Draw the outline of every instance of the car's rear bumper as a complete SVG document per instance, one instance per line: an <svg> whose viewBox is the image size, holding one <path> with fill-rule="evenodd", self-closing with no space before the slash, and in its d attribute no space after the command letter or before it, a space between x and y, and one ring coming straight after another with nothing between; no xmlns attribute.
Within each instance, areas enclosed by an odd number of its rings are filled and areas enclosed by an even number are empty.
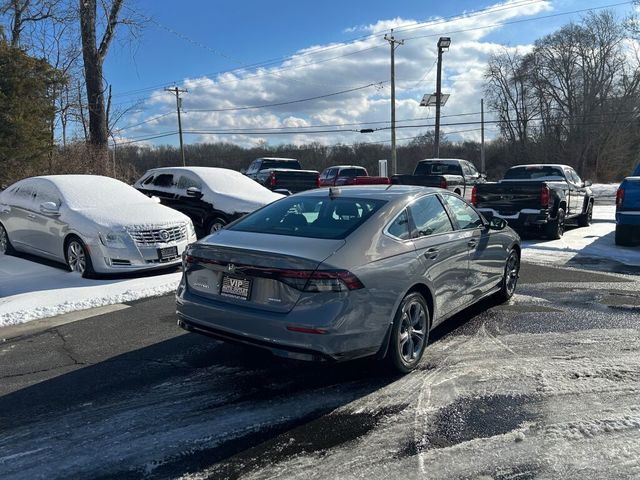
<svg viewBox="0 0 640 480"><path fill-rule="evenodd" d="M616 212L616 223L620 225L633 225L640 226L640 210L636 211L620 211Z"/></svg>
<svg viewBox="0 0 640 480"><path fill-rule="evenodd" d="M178 323L182 328L229 342L247 344L267 349L276 355L303 360L318 361L328 360L341 361L372 355L379 351L389 325L368 326L359 312L353 310L353 305L362 302L362 298L349 301L319 304L313 308L293 309L287 313L272 312L227 303L203 297L191 292L182 280L176 295ZM325 333L309 333L289 330L292 325L321 330ZM355 295L365 295L361 291Z"/></svg>
<svg viewBox="0 0 640 480"><path fill-rule="evenodd" d="M494 217L497 217L505 220L513 229L521 229L544 225L550 221L549 213L547 210L525 209L513 214L507 214L501 213L493 209L481 208L477 209L489 220Z"/></svg>

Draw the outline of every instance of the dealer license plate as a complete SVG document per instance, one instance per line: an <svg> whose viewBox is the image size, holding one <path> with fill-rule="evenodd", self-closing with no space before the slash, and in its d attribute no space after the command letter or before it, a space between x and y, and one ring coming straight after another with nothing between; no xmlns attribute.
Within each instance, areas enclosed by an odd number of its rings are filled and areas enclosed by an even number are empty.
<svg viewBox="0 0 640 480"><path fill-rule="evenodd" d="M251 280L232 277L223 274L220 295L244 300L248 300L251 288Z"/></svg>
<svg viewBox="0 0 640 480"><path fill-rule="evenodd" d="M177 257L178 255L178 250L177 246L174 246L170 247L158 248L158 257L160 261L164 260L173 259Z"/></svg>

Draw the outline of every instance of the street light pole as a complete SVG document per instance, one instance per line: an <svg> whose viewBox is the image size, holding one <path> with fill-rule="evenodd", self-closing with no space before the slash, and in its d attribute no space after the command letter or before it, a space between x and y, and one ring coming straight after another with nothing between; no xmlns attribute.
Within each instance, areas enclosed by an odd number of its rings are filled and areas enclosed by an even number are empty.
<svg viewBox="0 0 640 480"><path fill-rule="evenodd" d="M440 120L441 98L441 80L442 58L442 54L444 50L448 50L451 40L449 37L440 37L440 38L437 44L438 49L437 66L436 93L435 129L434 142L434 157L439 159L440 135Z"/></svg>

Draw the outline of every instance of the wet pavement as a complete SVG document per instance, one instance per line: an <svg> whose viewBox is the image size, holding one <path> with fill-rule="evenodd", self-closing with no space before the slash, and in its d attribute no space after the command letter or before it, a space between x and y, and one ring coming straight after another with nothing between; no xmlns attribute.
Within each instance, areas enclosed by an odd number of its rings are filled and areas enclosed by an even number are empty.
<svg viewBox="0 0 640 480"><path fill-rule="evenodd" d="M508 305L495 305L490 299L454 317L434 331L419 370L405 376L392 374L377 361L365 360L342 364L309 364L278 359L262 351L221 343L176 329L171 296L137 302L131 308L0 342L0 477L4 479L61 478L383 478L632 478L640 476L640 317L640 277L525 265L516 297Z"/></svg>

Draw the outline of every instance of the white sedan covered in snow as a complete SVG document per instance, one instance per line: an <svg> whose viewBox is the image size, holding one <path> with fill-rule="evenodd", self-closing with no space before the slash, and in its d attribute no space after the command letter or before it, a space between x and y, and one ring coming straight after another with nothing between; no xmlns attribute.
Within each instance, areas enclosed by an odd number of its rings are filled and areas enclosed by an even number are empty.
<svg viewBox="0 0 640 480"><path fill-rule="evenodd" d="M92 175L57 175L29 178L19 181L0 193L0 255L15 250L63 262L73 271L86 275L94 273L111 273L158 268L179 264L182 253L188 244L196 240L193 224L188 217L174 210L158 204L157 199L151 199L122 182L111 178Z"/></svg>
<svg viewBox="0 0 640 480"><path fill-rule="evenodd" d="M192 221L200 236L208 235L222 228L227 224L284 196L271 191L239 172L225 168L209 167L166 167L148 170L133 186L146 195L158 197L162 203L187 215Z"/></svg>

